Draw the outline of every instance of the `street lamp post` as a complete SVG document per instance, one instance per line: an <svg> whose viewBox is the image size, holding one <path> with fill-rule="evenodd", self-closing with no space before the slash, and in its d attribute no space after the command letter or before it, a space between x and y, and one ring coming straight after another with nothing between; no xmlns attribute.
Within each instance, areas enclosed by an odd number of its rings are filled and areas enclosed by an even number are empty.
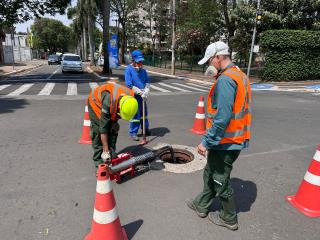
<svg viewBox="0 0 320 240"><path fill-rule="evenodd" d="M176 19L176 14L175 10L176 6L176 1L174 0L172 0L172 59L171 74L174 75L175 75L175 49L176 41L175 37Z"/></svg>
<svg viewBox="0 0 320 240"><path fill-rule="evenodd" d="M250 70L252 59L254 45L256 34L256 32L257 24L260 23L261 17L260 4L260 0L258 0L257 3L257 8L255 21L254 25L254 29L253 33L251 46L249 60L247 72L247 73L248 78L250 74Z"/></svg>

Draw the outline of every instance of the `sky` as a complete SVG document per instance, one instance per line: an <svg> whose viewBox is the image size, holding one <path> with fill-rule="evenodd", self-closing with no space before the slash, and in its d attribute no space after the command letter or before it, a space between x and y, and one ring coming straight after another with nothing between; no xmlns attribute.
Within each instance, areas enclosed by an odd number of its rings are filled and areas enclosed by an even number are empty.
<svg viewBox="0 0 320 240"><path fill-rule="evenodd" d="M54 16L50 15L46 15L43 17L55 19L61 21L66 25L69 26L69 25L72 21L68 19L66 14L64 15L57 14ZM26 22L21 24L17 24L16 27L16 32L27 32L27 28L31 29L30 28L34 21L32 20L30 20ZM71 5L74 6L77 4L77 0L72 0Z"/></svg>

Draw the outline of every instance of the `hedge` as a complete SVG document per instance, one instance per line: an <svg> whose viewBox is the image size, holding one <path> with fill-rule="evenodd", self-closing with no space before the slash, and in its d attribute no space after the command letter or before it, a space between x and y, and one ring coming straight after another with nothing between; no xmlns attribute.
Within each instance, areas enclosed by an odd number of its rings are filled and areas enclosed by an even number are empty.
<svg viewBox="0 0 320 240"><path fill-rule="evenodd" d="M265 55L265 66L262 72L262 79L268 81L277 81L300 80L309 80L320 79L320 31L292 30L269 30L264 33L261 38L261 48Z"/></svg>

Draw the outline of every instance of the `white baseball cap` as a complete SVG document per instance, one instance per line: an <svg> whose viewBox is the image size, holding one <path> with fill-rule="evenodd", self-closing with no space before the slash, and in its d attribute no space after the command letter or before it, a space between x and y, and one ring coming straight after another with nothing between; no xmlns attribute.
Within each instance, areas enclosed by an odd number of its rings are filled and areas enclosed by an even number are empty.
<svg viewBox="0 0 320 240"><path fill-rule="evenodd" d="M206 48L205 55L198 63L199 65L203 65L204 64L212 57L218 55L230 55L229 50L229 49L228 45L221 41L218 41L211 44Z"/></svg>

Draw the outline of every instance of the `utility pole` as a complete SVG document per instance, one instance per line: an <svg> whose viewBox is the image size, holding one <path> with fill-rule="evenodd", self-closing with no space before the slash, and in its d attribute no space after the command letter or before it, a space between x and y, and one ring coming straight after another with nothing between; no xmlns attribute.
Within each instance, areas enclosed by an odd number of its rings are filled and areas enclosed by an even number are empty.
<svg viewBox="0 0 320 240"><path fill-rule="evenodd" d="M172 59L171 74L174 75L175 75L175 52L176 38L175 34L176 26L176 0L172 0Z"/></svg>
<svg viewBox="0 0 320 240"><path fill-rule="evenodd" d="M247 73L248 78L250 74L250 70L252 59L254 45L256 34L257 23L258 24L260 24L261 18L260 1L261 0L258 0L257 2L256 19L255 17L254 29L252 39L252 40L250 53L248 66Z"/></svg>

